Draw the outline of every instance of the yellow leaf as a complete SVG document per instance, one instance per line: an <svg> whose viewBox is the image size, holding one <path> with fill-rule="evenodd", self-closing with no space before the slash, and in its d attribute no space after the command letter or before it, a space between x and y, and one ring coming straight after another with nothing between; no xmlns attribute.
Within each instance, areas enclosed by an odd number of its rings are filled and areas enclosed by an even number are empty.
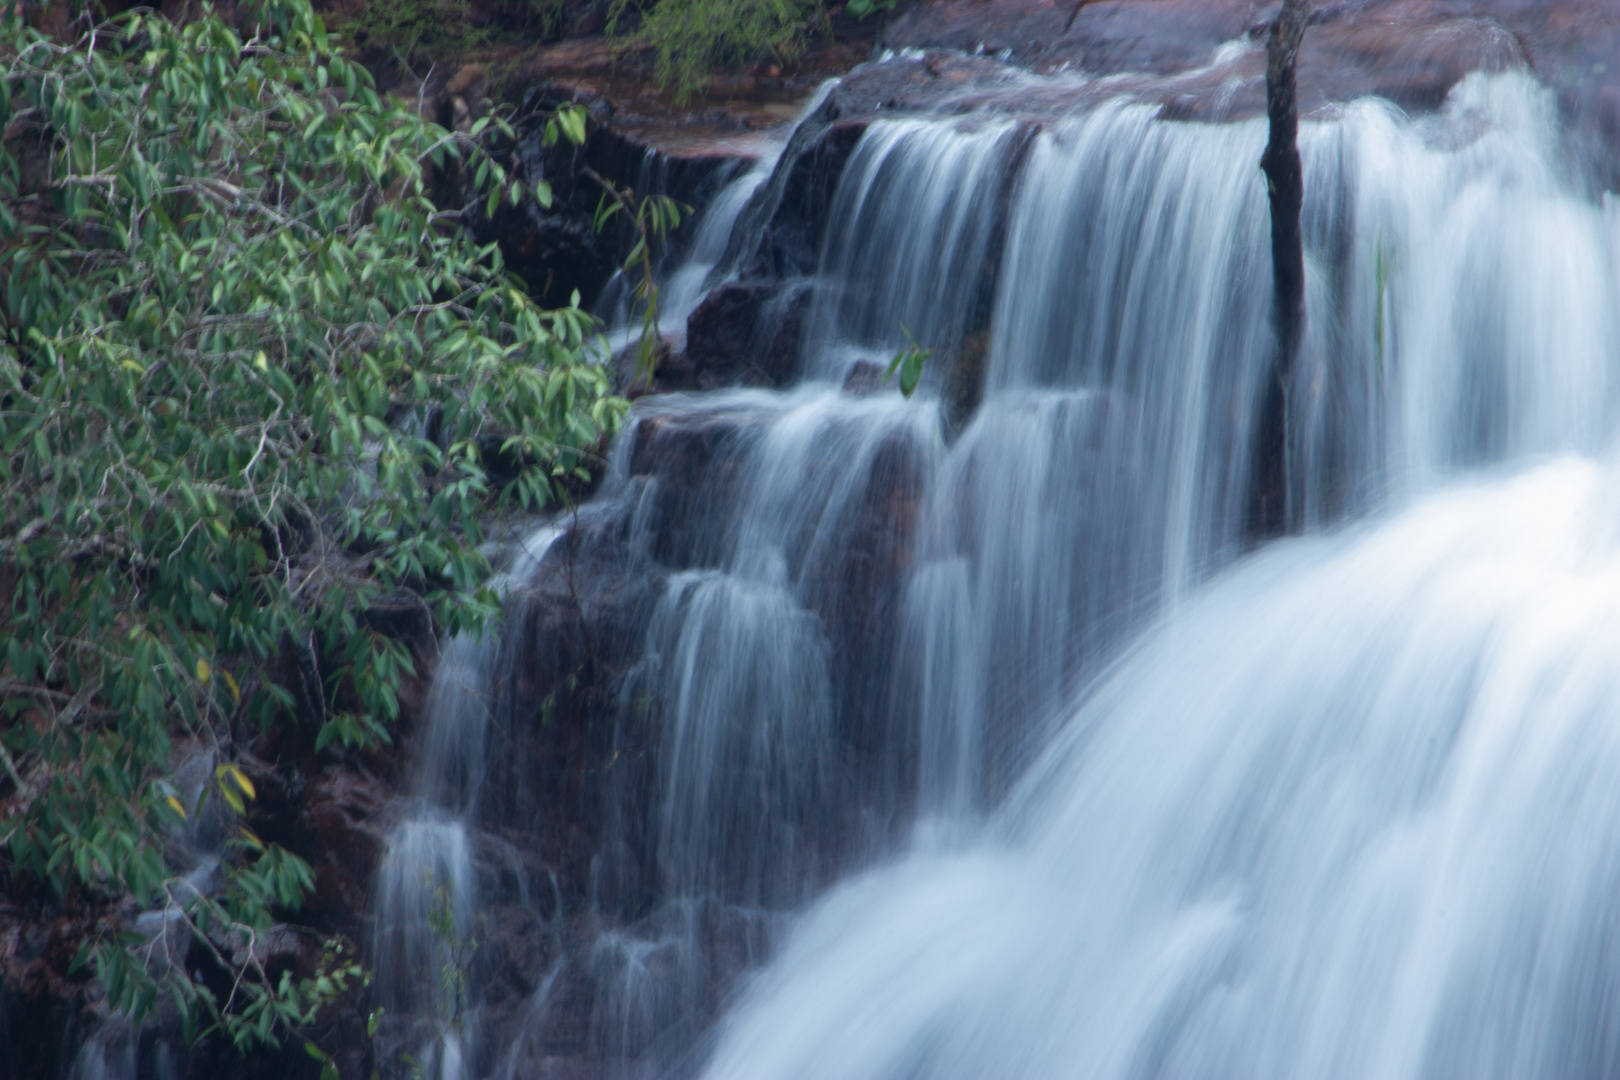
<svg viewBox="0 0 1620 1080"><path fill-rule="evenodd" d="M173 795L166 796L166 801L183 820L187 818L186 812L180 801Z"/></svg>
<svg viewBox="0 0 1620 1080"><path fill-rule="evenodd" d="M239 795L228 787L221 786L220 791L222 796L230 807L239 815L245 813L245 806Z"/></svg>
<svg viewBox="0 0 1620 1080"><path fill-rule="evenodd" d="M244 773L236 765L229 765L227 769L231 777L243 793L250 799L256 798L256 792L254 786Z"/></svg>
<svg viewBox="0 0 1620 1080"><path fill-rule="evenodd" d="M264 844L251 830L244 826L239 827L239 832L248 843L257 850L264 850Z"/></svg>
<svg viewBox="0 0 1620 1080"><path fill-rule="evenodd" d="M268 371L268 361L265 353L262 350L257 353L255 360L255 364L262 373Z"/></svg>
<svg viewBox="0 0 1620 1080"><path fill-rule="evenodd" d="M196 662L196 672L198 680L205 685L209 681L211 670L210 666L206 660L199 657Z"/></svg>
<svg viewBox="0 0 1620 1080"><path fill-rule="evenodd" d="M240 702L240 688L229 671L221 671L221 675L235 702Z"/></svg>

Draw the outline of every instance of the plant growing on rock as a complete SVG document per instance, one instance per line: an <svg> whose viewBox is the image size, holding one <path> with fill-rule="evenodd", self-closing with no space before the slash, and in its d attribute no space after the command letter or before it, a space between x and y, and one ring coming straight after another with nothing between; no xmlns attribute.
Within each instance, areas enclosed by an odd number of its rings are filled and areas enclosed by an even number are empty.
<svg viewBox="0 0 1620 1080"><path fill-rule="evenodd" d="M705 84L711 71L724 65L753 63L770 57L785 64L801 54L810 33L827 21L820 0L658 0L648 5L633 0L611 0L607 22L608 32L613 35L636 13L640 21L627 40L629 47L649 50L653 57L655 76L660 83L673 85L677 102L684 103Z"/></svg>
<svg viewBox="0 0 1620 1080"><path fill-rule="evenodd" d="M6 889L86 913L101 928L88 950L110 1004L139 1019L161 995L173 1000L193 1037L218 1032L241 1048L279 1040L360 976L346 959L301 982L260 962L261 938L312 886L309 866L246 828L256 769L243 747L268 726L306 722L315 748L385 742L413 658L378 615L380 603L427 613L438 630L478 631L496 611L479 521L492 504L540 508L583 471L624 412L587 340L594 324L578 307L541 311L506 274L494 245L481 246L427 195L433 172L459 161L484 204L523 198L523 187L481 148L496 119L450 133L375 92L365 71L334 48L306 0L262 0L232 25L209 10L182 24L136 11L64 42L35 31L14 3L0 25L0 687L0 878ZM207 788L231 835L213 885L189 875L187 834L199 807L165 778L182 752L214 761ZM192 977L202 953L218 979Z"/></svg>

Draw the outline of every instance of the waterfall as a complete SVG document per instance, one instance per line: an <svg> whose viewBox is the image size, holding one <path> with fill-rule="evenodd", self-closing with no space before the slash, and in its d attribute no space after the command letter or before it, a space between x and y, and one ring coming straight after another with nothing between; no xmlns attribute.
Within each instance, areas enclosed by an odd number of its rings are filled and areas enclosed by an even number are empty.
<svg viewBox="0 0 1620 1080"><path fill-rule="evenodd" d="M841 889L809 918L727 1028L711 1077L1430 1076L1610 1076L1617 1066L1613 892L1620 879L1620 798L1609 778L1620 764L1617 606L1620 602L1620 472L1586 459L1565 459L1428 497L1402 513L1326 538L1288 542L1219 580L1153 633L1088 693L1020 787L976 842L953 854L924 853Z"/></svg>
<svg viewBox="0 0 1620 1080"><path fill-rule="evenodd" d="M956 352L972 328L986 299L979 296L993 276L984 264L995 257L994 242L1007 174L1024 131L1008 119L969 127L929 119L881 120L866 131L845 169L832 208L806 351L807 371L823 378L842 378L850 361L863 356L884 361L910 339L948 354Z"/></svg>
<svg viewBox="0 0 1620 1080"><path fill-rule="evenodd" d="M624 685L622 715L625 726L652 724L659 736L652 846L661 903L638 933L606 935L595 949L591 975L611 1018L596 1035L608 1055L633 1059L684 1028L693 1037L720 982L737 976L728 957L762 958L782 913L826 884L838 866L869 856L881 838L882 826L860 818L872 801L842 750L872 718L864 696L883 681L885 655L874 649L896 574L887 566L895 538L877 531L895 499L910 500L932 468L940 443L936 408L892 397L856 398L814 383L788 394L733 391L666 404L690 424L722 419L732 433L720 460L736 491L709 504L709 549L670 577L648 625L643 657ZM872 549L852 554L850 538L874 533ZM621 872L605 871L616 896L628 891ZM631 851L636 822L615 850Z"/></svg>
<svg viewBox="0 0 1620 1080"><path fill-rule="evenodd" d="M406 1049L435 1080L463 1080L468 1052L476 1040L476 994L471 953L480 898L469 825L476 815L486 773L486 745L496 674L492 669L498 654L483 640L461 634L445 642L427 700L410 806L390 835L376 875L372 950L381 1007L389 1022L385 1037ZM545 525L518 543L508 572L495 583L503 589L533 574L559 530Z"/></svg>
<svg viewBox="0 0 1620 1080"><path fill-rule="evenodd" d="M910 599L912 664L935 813L981 805L982 824L920 839L893 864L838 886L807 915L722 1025L709 1077L1593 1076L1620 1070L1612 899L1620 874L1616 650L1620 645L1620 465L1611 454L1620 218L1561 168L1552 97L1521 73L1467 78L1437 116L1413 120L1374 100L1352 104L1302 130L1311 331L1291 435L1315 532L1240 561L1248 431L1267 354L1264 193L1249 181L1263 130L1164 123L1128 103L1103 107L1038 134L1018 183L999 282L985 405L943 465ZM996 798L998 750L1033 759Z"/></svg>
<svg viewBox="0 0 1620 1080"><path fill-rule="evenodd" d="M1302 125L1309 327L1290 400L1292 481L1307 535L1253 549L1254 429L1273 355L1263 123L1183 123L1089 86L1083 105L1031 120L988 107L867 122L830 192L794 388L656 395L638 400L600 493L577 517L547 522L509 568L507 636L447 643L425 716L415 788L377 877L378 980L400 1015L442 1016L446 938L471 933L487 906L491 836L595 815L577 891L525 877L523 889L554 892L511 1042L480 1048L486 1018L475 971L463 1024L400 1036L436 1046L438 1076L525 1075L524 1056L589 1058L608 1075L943 1077L1106 1075L1585 1075L1614 1070L1607 900L1620 866L1606 784L1620 569L1611 442L1620 338L1620 215L1565 166L1553 96L1522 71L1467 77L1436 114L1411 118L1377 99L1346 103ZM692 311L718 279L757 271L800 159L828 129L821 94L788 147L724 187L667 286L665 313ZM599 698L564 770L512 752L521 715L547 723L558 684L525 643L577 634L568 620L522 622L542 579L566 571L569 620L616 611L615 644L578 630ZM911 338L935 351L919 394L906 401L872 371Z"/></svg>
<svg viewBox="0 0 1620 1080"><path fill-rule="evenodd" d="M683 255L670 272L658 275L658 330L678 345L684 344L687 319L717 280L728 275L720 264L737 218L760 185L769 178L778 159L774 148L758 158L727 169L730 174L711 200L675 239L687 240ZM613 273L596 305L596 312L608 325L606 336L610 355L636 344L641 327L633 319L635 279L620 268ZM640 184L632 190L661 195L662 185L649 181L654 171L644 164ZM649 149L648 159L659 160L657 152Z"/></svg>
<svg viewBox="0 0 1620 1080"><path fill-rule="evenodd" d="M761 184L769 178L776 164L776 153L767 153L754 162L723 188L697 220L689 252L681 264L660 288L660 326L675 337L684 338L686 320L715 282L711 280L724 254L738 216Z"/></svg>

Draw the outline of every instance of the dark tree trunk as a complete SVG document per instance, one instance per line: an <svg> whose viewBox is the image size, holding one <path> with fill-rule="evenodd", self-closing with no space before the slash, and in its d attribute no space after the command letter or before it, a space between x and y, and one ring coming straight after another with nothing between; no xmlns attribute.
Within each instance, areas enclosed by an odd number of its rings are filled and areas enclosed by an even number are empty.
<svg viewBox="0 0 1620 1080"><path fill-rule="evenodd" d="M1271 223L1276 351L1255 430L1255 449L1251 485L1249 533L1256 540L1283 534L1291 525L1289 466L1289 388L1305 325L1305 274L1301 230L1303 194L1302 165L1297 146L1298 124L1296 61L1309 15L1309 0L1286 0L1269 34L1267 53L1267 102L1270 138L1260 163L1267 180Z"/></svg>

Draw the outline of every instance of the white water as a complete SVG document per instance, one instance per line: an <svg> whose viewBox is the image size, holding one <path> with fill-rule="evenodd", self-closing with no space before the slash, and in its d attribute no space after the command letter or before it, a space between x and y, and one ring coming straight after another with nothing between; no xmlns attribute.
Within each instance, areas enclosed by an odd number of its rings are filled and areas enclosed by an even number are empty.
<svg viewBox="0 0 1620 1080"><path fill-rule="evenodd" d="M875 122L857 146L839 184L832 209L805 352L808 374L839 380L852 357L868 356L884 361L910 339L939 351L942 365L959 347L988 278L985 265L1009 162L1020 135L1015 123L1005 120L963 126L925 118Z"/></svg>
<svg viewBox="0 0 1620 1080"><path fill-rule="evenodd" d="M870 526L874 505L914 488L939 451L937 410L892 396L857 399L813 383L791 392L732 391L649 402L639 418L646 424L662 418L724 434L720 462L733 487L707 493L697 565L670 575L647 628L643 657L624 685L625 723L655 722L662 732L652 826L660 906L632 932L604 933L586 962L599 1005L592 1038L609 1058L633 1059L673 1040L679 1051L699 1033L717 986L735 977L738 957L752 964L766 955L782 912L824 885L842 859L863 855L875 841L862 815L861 782L846 759L844 728L862 719L838 698L882 675L879 658L850 654L845 624L873 601L860 590L866 579L849 565L848 540ZM633 890L609 859L598 859L598 873L611 895ZM640 499L657 502L654 488Z"/></svg>
<svg viewBox="0 0 1620 1080"><path fill-rule="evenodd" d="M737 218L758 187L771 176L779 147L753 161L725 183L707 206L694 218L681 224L692 233L690 245L678 265L658 282L658 331L679 347L684 345L688 317L726 274L716 273ZM609 355L615 355L640 340L639 306L630 293L633 287L622 268L611 276L596 307L597 313L608 325L605 335Z"/></svg>
<svg viewBox="0 0 1620 1080"><path fill-rule="evenodd" d="M710 280L723 256L737 217L759 186L768 179L776 164L777 154L773 152L760 158L724 187L697 220L691 248L682 264L660 288L660 329L684 341L686 320L717 282Z"/></svg>
<svg viewBox="0 0 1620 1080"><path fill-rule="evenodd" d="M474 953L480 900L470 823L476 818L487 769L486 746L496 679L494 642L460 634L444 642L429 692L409 805L389 836L374 881L371 960L375 967L378 1003L389 1021L384 1040L412 1055L433 1080L464 1080L466 1047L477 1038L477 987L474 981L459 989L447 979L467 978ZM547 524L518 541L509 569L493 582L502 592L533 575L559 531Z"/></svg>
<svg viewBox="0 0 1620 1080"><path fill-rule="evenodd" d="M980 841L954 856L920 856L843 889L811 916L729 1026L711 1077L1604 1076L1619 1067L1612 895L1620 880L1620 651L1620 485L1609 468L1569 459L1432 497L1405 513L1335 538L1287 542L1220 580L1138 647L1095 687Z"/></svg>
<svg viewBox="0 0 1620 1080"><path fill-rule="evenodd" d="M1266 355L1264 197L1251 172L1263 130L1158 124L1131 106L1107 108L1037 137L1016 195L992 338L990 397L945 464L910 601L920 678L925 810L965 825L922 833L913 855L838 889L811 912L722 1026L709 1077L1578 1077L1620 1074L1620 949L1611 913L1620 867L1620 470L1602 456L1612 435L1620 231L1612 208L1585 201L1559 167L1551 97L1519 74L1466 80L1443 115L1414 123L1373 102L1304 129L1311 332L1293 442L1310 521L1371 516L1338 534L1284 542L1211 578L1240 552L1249 424ZM981 827L971 823L987 767L1043 743L1039 758ZM1153 630L1079 693L1065 678L1098 669L1146 599L1161 613Z"/></svg>

